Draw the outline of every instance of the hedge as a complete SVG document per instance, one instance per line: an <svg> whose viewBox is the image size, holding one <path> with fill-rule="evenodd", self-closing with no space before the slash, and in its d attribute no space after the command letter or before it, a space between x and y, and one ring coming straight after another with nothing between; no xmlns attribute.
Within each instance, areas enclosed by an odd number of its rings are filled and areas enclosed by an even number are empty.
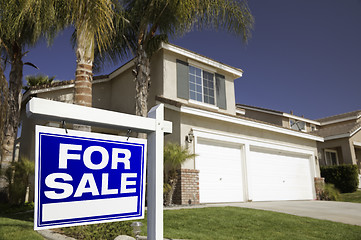
<svg viewBox="0 0 361 240"><path fill-rule="evenodd" d="M341 165L335 166L337 165L333 166L321 166L320 171L321 169L321 175L324 179L325 177L325 182L328 183L334 184L335 187L342 193L349 193L354 192L357 190L359 183L358 169L357 165Z"/></svg>

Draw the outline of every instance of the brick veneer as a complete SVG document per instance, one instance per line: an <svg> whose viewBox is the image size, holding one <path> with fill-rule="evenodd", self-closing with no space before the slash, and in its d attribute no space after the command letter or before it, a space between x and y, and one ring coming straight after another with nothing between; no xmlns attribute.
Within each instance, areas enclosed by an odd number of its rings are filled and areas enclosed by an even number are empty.
<svg viewBox="0 0 361 240"><path fill-rule="evenodd" d="M319 177L315 177L314 180L315 184L316 198L317 200L321 200L321 195L323 191L323 188L325 183L324 178Z"/></svg>
<svg viewBox="0 0 361 240"><path fill-rule="evenodd" d="M180 169L182 170L178 170L178 179L173 198L173 203L178 204L184 205L185 204L199 204L199 170L189 169Z"/></svg>

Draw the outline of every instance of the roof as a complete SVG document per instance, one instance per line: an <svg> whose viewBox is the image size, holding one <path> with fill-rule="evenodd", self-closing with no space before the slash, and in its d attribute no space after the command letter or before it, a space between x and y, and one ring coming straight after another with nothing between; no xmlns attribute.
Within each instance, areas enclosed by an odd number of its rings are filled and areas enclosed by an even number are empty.
<svg viewBox="0 0 361 240"><path fill-rule="evenodd" d="M166 98L163 96L156 96L156 100L162 103L170 105L180 109L188 107L212 114L212 116L224 116L228 121L242 124L248 126L271 131L285 134L299 137L323 142L323 138L313 133L308 133L302 132L281 126L258 120L257 120L243 116L235 115L227 113L223 113L216 110L217 109L212 109L197 105L198 104L187 103L187 104L174 100Z"/></svg>
<svg viewBox="0 0 361 240"><path fill-rule="evenodd" d="M351 120L353 120L357 119L361 117L361 110L357 110L355 111L349 112L332 116L327 117L316 120L318 121L322 124L320 125L325 125L335 123Z"/></svg>
<svg viewBox="0 0 361 240"><path fill-rule="evenodd" d="M339 124L336 124L328 126L324 126L322 127L316 131L314 133L325 138L325 140L329 140L336 139L340 138L351 137L355 134L360 130L361 130L361 122L357 123L358 122L343 122L345 123L340 122Z"/></svg>

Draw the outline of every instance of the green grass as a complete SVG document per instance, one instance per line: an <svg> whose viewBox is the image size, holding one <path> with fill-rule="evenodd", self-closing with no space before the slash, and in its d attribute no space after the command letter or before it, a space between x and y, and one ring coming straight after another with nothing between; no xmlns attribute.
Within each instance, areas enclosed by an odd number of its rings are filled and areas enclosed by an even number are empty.
<svg viewBox="0 0 361 240"><path fill-rule="evenodd" d="M220 240L225 239L229 240L236 239L293 239L291 240L324 239L330 240L337 239L344 239L353 240L360 239L361 233L361 227L339 223L308 218L273 212L243 208L229 207L217 207L213 208L186 209L176 210L168 210L164 211L164 236L169 238L190 239L197 239L206 240L210 239ZM32 212L23 212L23 209L13 210L0 207L0 239L8 240L19 239L43 239L40 235L33 231ZM61 230L69 236L74 236L78 239L113 239L122 233L131 234L130 222L116 222L114 223L90 225L67 228ZM143 221L142 235L146 235L146 217ZM20 215L17 211L21 211Z"/></svg>
<svg viewBox="0 0 361 240"><path fill-rule="evenodd" d="M352 193L344 193L340 195L340 197L339 201L349 202L360 203L361 203L361 190L357 190L356 192Z"/></svg>
<svg viewBox="0 0 361 240"><path fill-rule="evenodd" d="M187 209L177 210L169 210L164 212L164 236L170 238L195 239L200 239L204 240L211 239L224 240L239 239L298 239L302 240L307 239L360 239L361 233L361 227L327 221L289 215L280 213L258 210L242 208L228 207L221 208L216 208ZM142 234L146 234L146 226L144 226Z"/></svg>
<svg viewBox="0 0 361 240"><path fill-rule="evenodd" d="M43 240L44 238L39 234L33 230L33 216L32 205L28 205L19 207L10 207L7 205L0 205L0 239L3 240Z"/></svg>

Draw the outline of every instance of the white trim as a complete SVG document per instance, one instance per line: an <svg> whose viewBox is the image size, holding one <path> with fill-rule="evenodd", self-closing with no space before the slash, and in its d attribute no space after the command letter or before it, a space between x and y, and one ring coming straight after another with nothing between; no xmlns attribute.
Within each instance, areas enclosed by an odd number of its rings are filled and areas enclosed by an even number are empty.
<svg viewBox="0 0 361 240"><path fill-rule="evenodd" d="M348 117L334 120L327 121L325 122L321 122L321 126L332 124L342 122L344 121L355 120L361 117L361 114L357 116Z"/></svg>
<svg viewBox="0 0 361 240"><path fill-rule="evenodd" d="M200 106L209 108L215 110L219 110L219 108L217 106L210 104L202 102L197 101L192 99L190 99L189 98L188 103L198 105ZM203 95L202 96L203 98Z"/></svg>
<svg viewBox="0 0 361 240"><path fill-rule="evenodd" d="M353 145L357 147L361 147L361 142L353 141Z"/></svg>
<svg viewBox="0 0 361 240"><path fill-rule="evenodd" d="M202 56L198 54L194 53L182 48L170 44L162 43L161 48L181 55L192 59L216 68L220 69L236 76L237 78L242 77L243 73L244 72L240 69L234 68L221 63L208 58Z"/></svg>
<svg viewBox="0 0 361 240"><path fill-rule="evenodd" d="M110 74L109 75L109 79L111 79L121 74L130 68L134 65L134 61L136 60L133 59L131 60L114 71Z"/></svg>
<svg viewBox="0 0 361 240"><path fill-rule="evenodd" d="M316 136L311 135L289 129L283 128L276 126L265 124L239 118L220 114L207 111L193 108L184 106L182 106L180 110L180 112L209 118L233 123L256 128L265 130L279 133L307 139L323 142L324 140L322 137Z"/></svg>
<svg viewBox="0 0 361 240"><path fill-rule="evenodd" d="M216 73L216 69L208 66L208 65L203 64L197 61L191 60L193 59L188 59L188 61L189 65L199 68L202 70L203 70L213 73L213 74Z"/></svg>
<svg viewBox="0 0 361 240"><path fill-rule="evenodd" d="M283 116L290 118L292 118L296 120L302 121L312 124L320 126L320 122L315 121L307 119L303 117L296 116L291 114L283 113Z"/></svg>
<svg viewBox="0 0 361 240"><path fill-rule="evenodd" d="M330 140L332 140L342 138L350 137L350 134L348 133L344 133L346 134L342 134L330 136L324 137L324 139L325 141Z"/></svg>

